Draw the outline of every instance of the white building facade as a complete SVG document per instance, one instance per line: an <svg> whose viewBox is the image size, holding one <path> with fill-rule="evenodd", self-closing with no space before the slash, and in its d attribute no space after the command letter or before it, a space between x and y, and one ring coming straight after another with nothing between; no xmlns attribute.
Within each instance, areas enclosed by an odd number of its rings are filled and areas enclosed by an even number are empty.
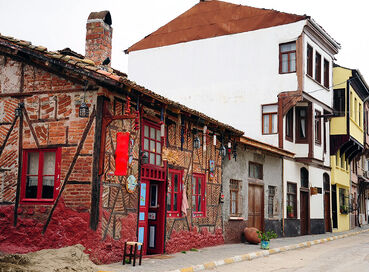
<svg viewBox="0 0 369 272"><path fill-rule="evenodd" d="M271 10L259 9L216 1L206 1L200 3L144 39L127 49L129 56L128 73L131 79L167 97L191 107L245 132L246 136L286 150L295 154L295 158L285 158L282 165L283 181L283 223L284 235L291 236L303 234L323 233L330 230L330 208L323 198L323 177L330 177L329 134L329 123L326 117L332 113L332 71L334 56L341 46L309 17L283 13ZM213 26L226 30L226 34ZM217 17L208 14L212 11Z"/></svg>

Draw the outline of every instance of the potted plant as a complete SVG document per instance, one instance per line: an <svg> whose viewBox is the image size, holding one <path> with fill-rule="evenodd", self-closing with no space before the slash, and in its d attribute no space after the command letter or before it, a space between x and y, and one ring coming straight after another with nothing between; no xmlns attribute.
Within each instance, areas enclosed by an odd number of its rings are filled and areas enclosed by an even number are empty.
<svg viewBox="0 0 369 272"><path fill-rule="evenodd" d="M348 213L348 209L346 205L341 205L340 208L340 213L343 214L347 214Z"/></svg>
<svg viewBox="0 0 369 272"><path fill-rule="evenodd" d="M288 218L293 218L294 216L293 212L292 211L292 206L288 205L287 208L287 214Z"/></svg>
<svg viewBox="0 0 369 272"><path fill-rule="evenodd" d="M258 237L261 241L261 249L263 249L268 250L270 246L270 239L277 238L277 234L273 231L261 232L263 231L258 231Z"/></svg>

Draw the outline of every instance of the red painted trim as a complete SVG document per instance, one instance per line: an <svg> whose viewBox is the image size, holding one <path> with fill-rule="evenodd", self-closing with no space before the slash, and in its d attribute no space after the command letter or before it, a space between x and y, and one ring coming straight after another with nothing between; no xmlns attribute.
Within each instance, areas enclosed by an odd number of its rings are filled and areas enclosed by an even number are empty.
<svg viewBox="0 0 369 272"><path fill-rule="evenodd" d="M198 179L202 179L201 188L201 193L200 191L201 199L201 211L199 212L192 212L194 217L205 217L206 215L206 175L204 174L197 173L193 173L193 177L195 178L195 188L198 188L197 183L198 185ZM198 208L196 204L192 203L192 206L195 205L196 209ZM200 194L195 194L192 190L192 196L194 195L198 195Z"/></svg>
<svg viewBox="0 0 369 272"><path fill-rule="evenodd" d="M161 161L162 159L163 139L166 137L160 137L159 141L156 138L156 134L157 132L155 130L155 138L151 138L151 135L150 128L154 128L154 129L159 131L160 134L160 124L155 123L145 119L141 127L141 141L142 151L148 153L148 157L149 163L144 165L149 165L158 166L156 163L156 156L160 154ZM150 154L154 154L155 156L154 158L155 164L150 164ZM149 135L147 138L145 135L145 126L149 126ZM145 149L144 140L145 138L148 139L149 149ZM155 141L155 151L154 153L151 149L151 141ZM157 152L156 147L156 143L160 142L161 149L160 152Z"/></svg>
<svg viewBox="0 0 369 272"><path fill-rule="evenodd" d="M169 194L171 194L171 210L167 210L167 213L168 217L173 218L180 217L182 216L181 207L182 203L183 185L183 179L182 181L183 174L183 170L181 170L169 169L169 174L172 174L171 187L171 193L167 192L167 199ZM174 175L178 175L178 185L177 200L177 210L173 210L173 205L174 205L173 201L175 192L174 191Z"/></svg>

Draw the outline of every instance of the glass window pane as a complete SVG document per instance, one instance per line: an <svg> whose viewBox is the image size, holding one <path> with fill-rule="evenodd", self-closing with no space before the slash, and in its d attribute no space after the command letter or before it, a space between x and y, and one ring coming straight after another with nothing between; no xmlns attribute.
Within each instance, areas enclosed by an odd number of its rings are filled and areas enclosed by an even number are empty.
<svg viewBox="0 0 369 272"><path fill-rule="evenodd" d="M283 54L282 57L282 72L288 72L288 56L287 54Z"/></svg>
<svg viewBox="0 0 369 272"><path fill-rule="evenodd" d="M280 46L281 53L282 52L284 52L296 50L296 43L294 42L292 43L284 44Z"/></svg>
<svg viewBox="0 0 369 272"><path fill-rule="evenodd" d="M195 211L196 211L196 197L194 194L192 197L192 210Z"/></svg>
<svg viewBox="0 0 369 272"><path fill-rule="evenodd" d="M155 139L155 137L156 133L154 128L152 127L150 127L150 137L151 139Z"/></svg>
<svg viewBox="0 0 369 272"><path fill-rule="evenodd" d="M300 127L300 136L301 138L305 138L306 136L306 121L305 119L301 119L300 122L301 122Z"/></svg>
<svg viewBox="0 0 369 272"><path fill-rule="evenodd" d="M263 115L263 133L269 133L269 115Z"/></svg>
<svg viewBox="0 0 369 272"><path fill-rule="evenodd" d="M144 150L150 150L149 147L149 140L145 138L144 141Z"/></svg>
<svg viewBox="0 0 369 272"><path fill-rule="evenodd" d="M266 106L262 106L262 109L263 113L273 113L278 111L278 105L264 105Z"/></svg>
<svg viewBox="0 0 369 272"><path fill-rule="evenodd" d="M277 133L277 114L273 114L272 117L272 133Z"/></svg>
<svg viewBox="0 0 369 272"><path fill-rule="evenodd" d="M39 156L39 153L37 152L31 152L29 153L28 154L28 175L38 175Z"/></svg>
<svg viewBox="0 0 369 272"><path fill-rule="evenodd" d="M156 140L160 141L161 139L161 134L160 130L156 130Z"/></svg>
<svg viewBox="0 0 369 272"><path fill-rule="evenodd" d="M152 152L156 152L155 149L156 151L155 141L154 140L150 140L150 151Z"/></svg>
<svg viewBox="0 0 369 272"><path fill-rule="evenodd" d="M161 153L161 143L160 142L156 142L156 153Z"/></svg>
<svg viewBox="0 0 369 272"><path fill-rule="evenodd" d="M196 180L194 176L192 176L192 194L196 194Z"/></svg>
<svg viewBox="0 0 369 272"><path fill-rule="evenodd" d="M43 179L42 194L42 198L45 199L52 199L54 194L54 176L44 176Z"/></svg>
<svg viewBox="0 0 369 272"><path fill-rule="evenodd" d="M37 198L37 192L38 176L27 176L26 187L26 192L25 197L28 198Z"/></svg>
<svg viewBox="0 0 369 272"><path fill-rule="evenodd" d="M177 194L174 194L173 197L174 197L173 202L173 211L178 211L177 202Z"/></svg>
<svg viewBox="0 0 369 272"><path fill-rule="evenodd" d="M202 182L201 178L199 178L197 179L198 185L198 189L197 193L200 194L201 194L201 182Z"/></svg>
<svg viewBox="0 0 369 272"><path fill-rule="evenodd" d="M55 173L55 167L56 153L54 152L44 152L44 160L43 171L43 175L54 175Z"/></svg>
<svg viewBox="0 0 369 272"><path fill-rule="evenodd" d="M168 193L167 196L167 211L171 211L171 193Z"/></svg>
<svg viewBox="0 0 369 272"><path fill-rule="evenodd" d="M201 195L199 195L198 198L198 210L196 211L201 212L202 205L200 204L202 204L201 201Z"/></svg>
<svg viewBox="0 0 369 272"><path fill-rule="evenodd" d="M174 176L174 192L178 192L178 176L176 173Z"/></svg>
<svg viewBox="0 0 369 272"><path fill-rule="evenodd" d="M149 137L149 128L146 124L144 127L144 135L145 137Z"/></svg>
<svg viewBox="0 0 369 272"><path fill-rule="evenodd" d="M296 55L295 53L291 53L290 56L290 71L296 71Z"/></svg>
<svg viewBox="0 0 369 272"><path fill-rule="evenodd" d="M151 153L150 154L150 158L149 163L151 164L155 164L155 154Z"/></svg>
<svg viewBox="0 0 369 272"><path fill-rule="evenodd" d="M156 165L160 166L161 164L161 156L160 155L156 155Z"/></svg>

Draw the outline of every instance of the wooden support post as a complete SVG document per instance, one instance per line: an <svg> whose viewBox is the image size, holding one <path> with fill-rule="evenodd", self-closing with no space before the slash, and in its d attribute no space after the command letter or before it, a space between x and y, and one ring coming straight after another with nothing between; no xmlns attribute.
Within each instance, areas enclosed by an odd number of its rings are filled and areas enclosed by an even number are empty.
<svg viewBox="0 0 369 272"><path fill-rule="evenodd" d="M18 153L18 169L17 178L16 195L15 199L14 216L13 215L14 220L13 223L14 227L17 225L18 209L20 194L21 176L22 172L23 152L23 115L22 113L19 117L19 136ZM17 118L13 119L16 120ZM23 109L22 112L23 114Z"/></svg>
<svg viewBox="0 0 369 272"><path fill-rule="evenodd" d="M36 144L37 148L40 148L39 140L38 142L37 136L31 122L30 121L29 117L26 110L24 108L23 113L24 111L24 116L30 129L32 135Z"/></svg>
<svg viewBox="0 0 369 272"><path fill-rule="evenodd" d="M102 133L103 121L103 110L105 98L103 96L99 96L97 99L96 117L95 130L94 145L93 158L92 181L91 203L90 226L91 230L96 230L98 225L99 219L100 192L100 179L99 170L100 156L102 137L106 137Z"/></svg>
<svg viewBox="0 0 369 272"><path fill-rule="evenodd" d="M77 161L77 159L81 151L86 138L96 115L96 110L94 109L86 126L82 135L82 137L72 161L64 180L63 184L56 199L52 208L49 214L46 222L43 228L42 234L43 233L44 234L47 228L52 216L55 209L68 181L71 174Z"/></svg>
<svg viewBox="0 0 369 272"><path fill-rule="evenodd" d="M3 150L4 150L9 137L10 137L10 135L14 127L18 117L16 115L15 118L14 117L12 124L11 122L11 127L10 127L8 132L1 147L0 148L0 157L1 157Z"/></svg>

